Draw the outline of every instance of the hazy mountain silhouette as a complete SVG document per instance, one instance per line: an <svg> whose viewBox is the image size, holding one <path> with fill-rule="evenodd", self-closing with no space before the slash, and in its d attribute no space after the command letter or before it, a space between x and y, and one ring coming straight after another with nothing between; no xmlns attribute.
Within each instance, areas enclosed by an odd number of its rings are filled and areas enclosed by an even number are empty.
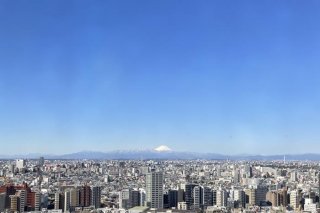
<svg viewBox="0 0 320 213"><path fill-rule="evenodd" d="M185 160L196 159L219 160L279 160L283 160L284 155L226 155L214 153L183 152L171 151L160 152L153 150L119 150L115 151L106 152L90 151L85 151L67 154L59 155L49 155L37 153L26 154L22 155L0 155L0 159L15 159L19 158L28 159L32 159L39 158L41 155L47 159L87 159L98 160L125 159L142 160L153 159L178 159ZM305 154L291 154L285 155L287 160L320 160L320 154L307 153Z"/></svg>

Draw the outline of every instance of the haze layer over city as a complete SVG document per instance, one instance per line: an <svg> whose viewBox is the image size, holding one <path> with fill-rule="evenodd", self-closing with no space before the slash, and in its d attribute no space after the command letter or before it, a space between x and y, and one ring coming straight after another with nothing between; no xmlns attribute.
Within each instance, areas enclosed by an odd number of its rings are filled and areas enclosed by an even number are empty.
<svg viewBox="0 0 320 213"><path fill-rule="evenodd" d="M199 213L230 212L320 212L320 110L320 24L320 2L315 0L305 1L291 0L231 1L211 0L197 1L183 0L139 1L119 0L115 1L59 0L52 1L34 0L0 0L0 213L72 213Z"/></svg>

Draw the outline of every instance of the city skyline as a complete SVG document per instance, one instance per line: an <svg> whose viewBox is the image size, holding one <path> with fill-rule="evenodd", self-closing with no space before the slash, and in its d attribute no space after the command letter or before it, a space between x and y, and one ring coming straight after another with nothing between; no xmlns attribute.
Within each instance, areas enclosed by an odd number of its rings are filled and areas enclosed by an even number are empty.
<svg viewBox="0 0 320 213"><path fill-rule="evenodd" d="M192 1L163 1L159 2L141 1L106 2L102 1L87 3L83 1L0 1L0 134L1 154L31 153L62 154L88 150L102 151L152 149L161 145L165 145L176 151L208 152L231 155L242 154L288 154L319 153L320 101L319 67L320 43L319 11L320 1L280 1L249 2L209 1L198 2Z"/></svg>
<svg viewBox="0 0 320 213"><path fill-rule="evenodd" d="M0 160L1 183L0 188L0 212L32 212L55 213L72 212L87 213L104 212L119 213L127 211L133 213L155 213L159 212L178 213L209 213L218 212L223 213L236 212L308 212L315 213L319 212L320 194L320 182L319 161L267 161L263 160L245 161L193 160L110 160L101 160L93 161L88 159L76 160L38 158L27 160Z"/></svg>

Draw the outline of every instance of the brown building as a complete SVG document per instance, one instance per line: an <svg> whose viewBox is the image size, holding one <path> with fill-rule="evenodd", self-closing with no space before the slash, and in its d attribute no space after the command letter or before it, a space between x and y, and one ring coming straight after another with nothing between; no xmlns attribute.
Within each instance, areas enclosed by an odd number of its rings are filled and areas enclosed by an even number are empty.
<svg viewBox="0 0 320 213"><path fill-rule="evenodd" d="M268 191L266 197L267 201L271 202L272 204L272 206L279 206L278 193L277 191Z"/></svg>
<svg viewBox="0 0 320 213"><path fill-rule="evenodd" d="M286 207L288 204L287 189L285 188L280 190L279 191L280 197L279 199L280 205Z"/></svg>
<svg viewBox="0 0 320 213"><path fill-rule="evenodd" d="M18 196L14 195L10 195L9 197L10 201L10 211L15 212L17 212L19 209L18 202L18 198L19 200Z"/></svg>
<svg viewBox="0 0 320 213"><path fill-rule="evenodd" d="M31 191L30 187L26 184L28 183L24 183L21 185L17 185L9 184L1 186L0 187L0 193L6 193L6 199L5 206L7 209L11 208L11 202L10 197L11 195L15 195L19 190L24 190L26 193L26 198L25 207L28 209L26 210L32 211L36 210L35 207L36 207L36 203L39 202L39 201L35 198L40 196L36 196L36 193ZM15 199L14 197L13 199Z"/></svg>
<svg viewBox="0 0 320 213"><path fill-rule="evenodd" d="M80 192L80 206L82 207L86 207L90 206L91 196L91 190L90 186L86 185L85 185L81 187Z"/></svg>
<svg viewBox="0 0 320 213"><path fill-rule="evenodd" d="M285 189L280 189L282 190L273 191L269 191L267 194L266 199L273 204L271 205L276 207L278 206L282 206L286 207L288 205L287 196L287 190Z"/></svg>
<svg viewBox="0 0 320 213"><path fill-rule="evenodd" d="M0 186L0 193L5 193L6 195L5 204L5 208L7 209L11 208L10 203L10 197L11 195L15 195L16 191L15 187L13 186L15 185L9 184L8 185L4 185Z"/></svg>

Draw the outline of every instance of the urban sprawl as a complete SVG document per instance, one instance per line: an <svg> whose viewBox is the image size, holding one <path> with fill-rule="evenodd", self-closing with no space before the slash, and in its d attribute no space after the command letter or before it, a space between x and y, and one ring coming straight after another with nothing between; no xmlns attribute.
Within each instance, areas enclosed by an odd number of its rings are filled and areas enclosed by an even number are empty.
<svg viewBox="0 0 320 213"><path fill-rule="evenodd" d="M225 212L319 212L319 205L320 175L319 171L320 163L311 161L235 161L193 160L56 160L46 160L41 157L40 159L30 160L19 159L15 160L0 160L0 212L44 212L51 213L74 212L131 213L151 213L162 212L166 213Z"/></svg>

